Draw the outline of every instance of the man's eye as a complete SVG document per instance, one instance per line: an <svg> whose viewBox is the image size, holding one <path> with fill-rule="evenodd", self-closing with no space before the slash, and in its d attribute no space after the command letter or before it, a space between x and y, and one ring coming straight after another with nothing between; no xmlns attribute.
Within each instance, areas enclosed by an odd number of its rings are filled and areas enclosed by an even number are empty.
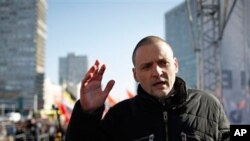
<svg viewBox="0 0 250 141"><path fill-rule="evenodd" d="M146 64L141 68L144 69L148 69L152 66L150 64Z"/></svg>
<svg viewBox="0 0 250 141"><path fill-rule="evenodd" d="M161 66L168 66L169 64L169 62L165 61L160 61L159 64Z"/></svg>

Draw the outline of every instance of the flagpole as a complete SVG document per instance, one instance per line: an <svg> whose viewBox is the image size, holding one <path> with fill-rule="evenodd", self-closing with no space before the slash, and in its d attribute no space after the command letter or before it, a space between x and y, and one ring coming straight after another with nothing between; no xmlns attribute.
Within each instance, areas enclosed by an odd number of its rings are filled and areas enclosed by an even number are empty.
<svg viewBox="0 0 250 141"><path fill-rule="evenodd" d="M52 108L52 109L56 111L56 113L58 124L59 133L61 133L61 137L63 137L63 130L61 124L59 112L58 106L57 108L53 103Z"/></svg>

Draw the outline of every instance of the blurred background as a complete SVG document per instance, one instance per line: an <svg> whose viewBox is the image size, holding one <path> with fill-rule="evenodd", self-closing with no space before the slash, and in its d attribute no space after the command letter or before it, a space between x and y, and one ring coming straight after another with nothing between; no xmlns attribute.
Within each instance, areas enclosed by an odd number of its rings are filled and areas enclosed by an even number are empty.
<svg viewBox="0 0 250 141"><path fill-rule="evenodd" d="M103 82L103 87L110 79L114 79L116 83L106 102L106 110L118 102L136 95L136 89L137 85L133 78L132 69L132 52L137 42L146 36L155 35L164 39L172 45L175 55L178 59L180 67L178 75L184 78L190 88L198 88L216 96L223 105L231 124L250 124L250 19L250 1L246 0L121 0L117 1L113 0L0 0L0 141L10 141L14 140L21 141L29 140L40 141L58 141L63 140L74 104L79 98L79 91L82 79L87 71L94 63L96 59L107 66Z"/></svg>

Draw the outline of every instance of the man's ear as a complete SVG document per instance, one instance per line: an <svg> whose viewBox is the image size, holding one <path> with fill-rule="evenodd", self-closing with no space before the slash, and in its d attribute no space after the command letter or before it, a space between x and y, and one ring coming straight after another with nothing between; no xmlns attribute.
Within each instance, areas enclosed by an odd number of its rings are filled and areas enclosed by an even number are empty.
<svg viewBox="0 0 250 141"><path fill-rule="evenodd" d="M138 82L136 74L136 71L134 67L132 70L133 72L134 79L137 83Z"/></svg>
<svg viewBox="0 0 250 141"><path fill-rule="evenodd" d="M175 70L176 73L178 73L179 69L179 64L177 58L175 56L174 60Z"/></svg>

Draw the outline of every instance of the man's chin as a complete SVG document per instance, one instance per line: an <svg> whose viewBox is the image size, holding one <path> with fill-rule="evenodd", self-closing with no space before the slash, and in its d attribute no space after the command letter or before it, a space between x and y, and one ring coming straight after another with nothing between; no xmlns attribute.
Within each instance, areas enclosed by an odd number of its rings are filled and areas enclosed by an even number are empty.
<svg viewBox="0 0 250 141"><path fill-rule="evenodd" d="M154 92L154 96L155 96L159 98L166 97L167 96L169 92L165 90L157 90L155 91Z"/></svg>

